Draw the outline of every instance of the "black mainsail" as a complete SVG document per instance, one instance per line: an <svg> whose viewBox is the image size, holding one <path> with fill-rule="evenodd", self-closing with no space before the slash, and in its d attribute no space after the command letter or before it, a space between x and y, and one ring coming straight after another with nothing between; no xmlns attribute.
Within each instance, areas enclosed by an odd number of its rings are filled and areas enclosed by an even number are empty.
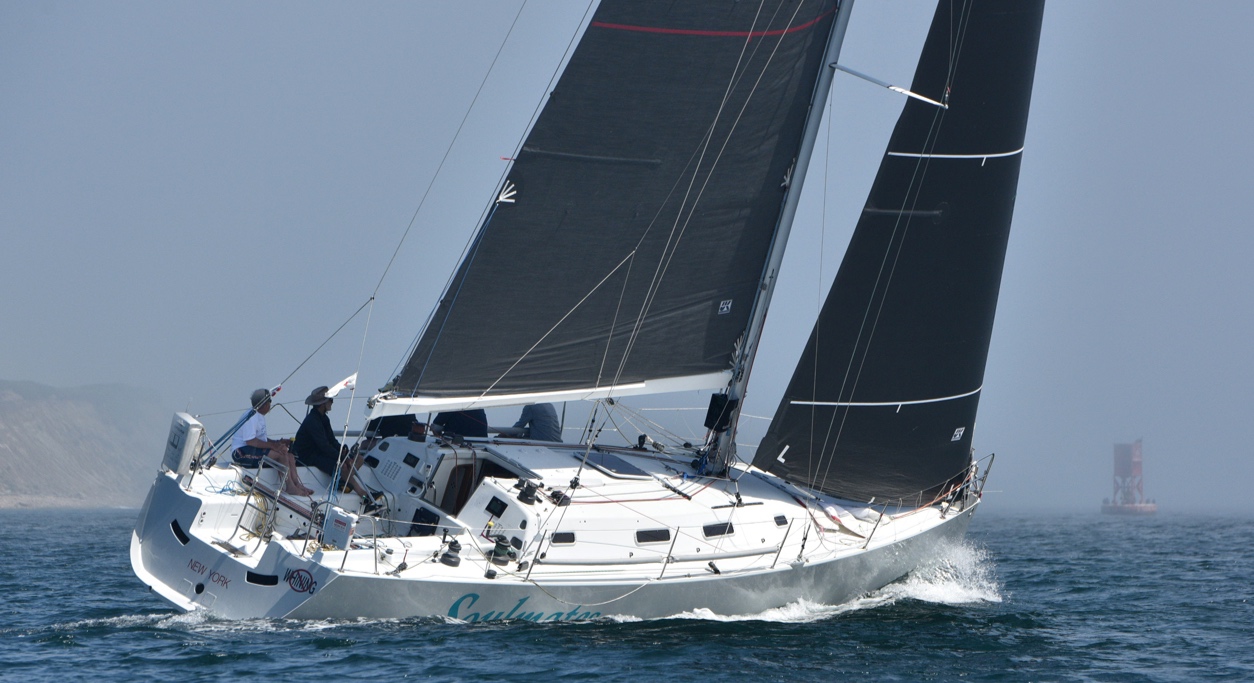
<svg viewBox="0 0 1254 683"><path fill-rule="evenodd" d="M744 332L774 230L836 10L837 0L770 0L742 3L713 0L606 0L601 3L542 112L519 151L501 193L396 382L396 395L435 399L430 407L465 405L492 397L528 397L600 387L620 387L662 379L686 389L726 386L737 342Z"/></svg>
<svg viewBox="0 0 1254 683"><path fill-rule="evenodd" d="M911 90L949 105L947 110L913 99L907 101L843 261L791 381L753 463L796 483L852 500L924 502L969 467L973 429L991 335L1019 173L1043 10L1043 0L939 2Z"/></svg>

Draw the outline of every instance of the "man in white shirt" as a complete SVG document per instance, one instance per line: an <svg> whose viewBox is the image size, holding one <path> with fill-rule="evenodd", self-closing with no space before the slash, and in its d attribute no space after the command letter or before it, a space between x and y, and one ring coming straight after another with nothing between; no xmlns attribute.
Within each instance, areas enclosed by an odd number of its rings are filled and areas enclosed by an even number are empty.
<svg viewBox="0 0 1254 683"><path fill-rule="evenodd" d="M246 413L247 419L232 436L232 457L235 464L245 468L253 469L259 466L263 457L268 456L287 467L288 475L284 491L290 495L309 496L314 492L302 484L300 480L295 459L289 451L287 440L268 440L265 416L272 407L270 391L263 389L257 389L251 394L250 401L253 408Z"/></svg>

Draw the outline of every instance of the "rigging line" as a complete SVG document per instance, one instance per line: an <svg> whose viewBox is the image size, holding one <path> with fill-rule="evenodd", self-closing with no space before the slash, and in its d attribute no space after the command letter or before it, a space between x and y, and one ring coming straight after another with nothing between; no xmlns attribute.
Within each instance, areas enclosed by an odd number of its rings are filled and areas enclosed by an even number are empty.
<svg viewBox="0 0 1254 683"><path fill-rule="evenodd" d="M647 431L639 426L632 418L636 419L650 427L658 436L671 441L673 445L677 447L686 441L690 441L694 439L685 439L667 428L663 425L646 417L640 412L616 400L615 408L619 410L627 424L640 433ZM632 442L619 427L620 433L624 435L628 445L634 448L637 444ZM661 452L664 455L673 458L673 454Z"/></svg>
<svg viewBox="0 0 1254 683"><path fill-rule="evenodd" d="M480 231L475 234L468 258L464 262L464 268L455 269L455 274L460 272L461 277L456 289L452 294L452 298L448 299L448 290L437 305L437 309L445 300L449 301L442 321L422 366L418 376L415 380L411 396L415 394L429 364L430 360L446 326L456 301L466 280L484 236L499 204L494 203ZM450 278L450 282L455 276Z"/></svg>
<svg viewBox="0 0 1254 683"><path fill-rule="evenodd" d="M930 160L925 157L919 157L903 198L903 203L892 232L864 314L862 325L856 338L838 397L842 397L856 358L861 355L849 389L850 399L855 394L888 294L898 260L903 249L913 214L905 212L908 204L912 209L916 206ZM839 410L833 412L819 457L814 463L816 476L819 467L826 460L821 481L825 484L835 460L835 450L838 446L850 411L846 407L835 435L835 440L831 445L831 457L826 456L827 446ZM935 145L940 125L946 110L937 110L924 143L925 150ZM860 355L857 349L873 306L876 310ZM893 260L886 276L884 270L890 256ZM878 292L879 305L875 305ZM883 279L883 291L879 291Z"/></svg>
<svg viewBox="0 0 1254 683"><path fill-rule="evenodd" d="M372 298L376 295L391 267L395 261L404 242L416 221L417 217L452 150L487 82L527 3L527 0L523 0L511 24L477 90L442 158L418 205L391 258L388 262L372 294Z"/></svg>
<svg viewBox="0 0 1254 683"><path fill-rule="evenodd" d="M626 263L630 262L635 253L634 249L608 273L547 331L480 394L479 398L483 398L520 363L567 319L571 315L585 302L616 272Z"/></svg>
<svg viewBox="0 0 1254 683"><path fill-rule="evenodd" d="M607 410L606 416L610 423L613 425L614 429L629 447L633 445L631 441L626 437L625 433L614 417L614 413L618 411L611 410ZM630 425L629 419L628 421Z"/></svg>
<svg viewBox="0 0 1254 683"><path fill-rule="evenodd" d="M785 33L781 33L770 53L767 57L741 107L726 134L716 156L705 175L705 179L692 203L687 215L679 229L674 244L655 277L652 287L652 293L648 296L639 316L627 349L620 364L619 376L624 369L627 356L634 344L640 330L668 269L678 248L679 243L696 212L697 207L734 134L737 127L774 59L783 41ZM787 28L791 28L803 3L798 3L787 24ZM695 174L692 183L696 181Z"/></svg>
<svg viewBox="0 0 1254 683"><path fill-rule="evenodd" d="M907 237L913 212L917 207L923 184L932 156L930 152L938 140L940 128L943 124L945 110L941 110L934 115L924 148L929 154L925 157L921 156L916 164L915 175L918 179L917 188L913 177L907 191L908 198L912 187L915 194L911 208L911 214L907 216L900 240L884 288L877 310L850 393L850 399L855 392L870 349L897 265ZM948 93L954 77L969 23L970 4L964 2L956 31L951 23L950 35L952 45L955 33L958 37L955 51L950 53L951 68L946 75L945 99L948 103ZM825 484L835 459L834 454L850 412L846 408L833 448L833 457L829 459L822 480ZM832 419L836 419L834 411Z"/></svg>
<svg viewBox="0 0 1254 683"><path fill-rule="evenodd" d="M692 202L675 238L674 245L664 259L651 284L651 292L643 304L627 349L620 363L619 376L624 369L627 357L637 338L667 271L678 249L678 245L697 210L698 205L734 134L737 127L749 105L752 101L767 71L770 67L787 32L781 33L765 62L759 70L756 78L727 132L723 137L722 143L710 167L705 173L705 179ZM788 29L793 25L802 5L799 2L787 24ZM696 181L695 173L691 183Z"/></svg>
<svg viewBox="0 0 1254 683"><path fill-rule="evenodd" d="M303 422L293 414L287 409L286 405L282 404L278 404L280 408L282 408L284 412L290 416L293 420L297 422L298 425Z"/></svg>
<svg viewBox="0 0 1254 683"><path fill-rule="evenodd" d="M648 312L659 288L671 256L678 247L677 231L682 235L680 224L692 193L692 189L701 170L701 166L709 149L732 94L739 85L747 71L742 71L741 66L746 63L745 55L765 4L765 0L760 0L750 31L743 42L717 110L706 132L694 153L696 163L676 212L675 217L643 299L616 370L614 384L620 379ZM749 56L750 61L758 53L760 42ZM778 15L779 9L778 5L770 21ZM676 181L676 188L682 178L682 174Z"/></svg>
<svg viewBox="0 0 1254 683"><path fill-rule="evenodd" d="M524 581L531 584L554 600L566 605L576 605L590 607L603 606L626 598L645 587L654 581L654 579L648 578L638 586L619 596L599 603L590 603L582 602L576 603L568 601L552 593L544 586L534 579L524 578Z"/></svg>
<svg viewBox="0 0 1254 683"><path fill-rule="evenodd" d="M765 320L765 307L769 305L769 301L761 300L755 296L750 300L749 323L736 342L732 364L735 371L727 386L727 391L731 391L732 387L739 383L742 393L747 394L749 377L752 367L752 363L761 342L760 333L751 346L747 344L747 339L752 333L754 319L758 319L761 325ZM771 288L778 280L779 272L769 272L771 258L768 253L767 262L763 264L763 270L759 278L759 285L765 285L769 280ZM727 440L731 445L733 458L737 461L744 462L735 450L736 440L739 430L739 417L732 424ZM786 196L781 203L771 234L773 241L780 230L780 220L788 200ZM797 159L794 157L791 169L785 174L785 182L790 185L792 181L791 175L797 171ZM807 105L807 119L812 115L816 103L812 98ZM835 24L841 2L839 0L831 13ZM764 306L762 316L758 318L757 311L759 305ZM778 41L770 59L772 60L781 43ZM795 11L790 24L797 18ZM815 22L809 22L803 26L811 26ZM831 98L831 89L829 88L827 97ZM824 187L824 203L826 200L826 192ZM707 441L715 434L707 435ZM822 117L824 112L820 111L818 115ZM823 80L820 73L819 79ZM826 67L820 66L820 70Z"/></svg>
<svg viewBox="0 0 1254 683"><path fill-rule="evenodd" d="M361 368L367 339L372 318L374 298L373 295L370 300L370 304L364 329L357 363L354 374L359 376ZM345 419L343 431L342 443L348 441L348 430L349 424L352 414L352 409L356 394L357 388L357 382L355 379L350 394ZM359 435L356 442L360 443L363 437Z"/></svg>
<svg viewBox="0 0 1254 683"><path fill-rule="evenodd" d="M914 191L914 196L910 214L905 216L905 223L892 265L888 274L872 326L867 339L853 384L850 390L850 398L852 398L855 392L870 349L887 296L900 255L905 243L912 217L921 193L923 182L930 164L930 157L920 157L916 163L915 171L907 190L905 201L909 201L910 192ZM819 460L827 460L827 464L824 470L822 481L825 484L835 461L835 450L839 443L844 427L849 415L849 410L847 406L836 435L836 440L832 447L832 457L828 458L822 454L826 451L826 440ZM927 137L924 143L924 148L927 152L934 147L939 137L940 129L943 125L945 110L938 110L934 115ZM952 57L955 66L959 57L966 29L969 23L969 15L964 11L960 18L957 32L959 36L957 48L959 53ZM947 75L951 84L954 73L952 72ZM833 411L832 421L839 411ZM899 225L902 218L900 214L898 220ZM895 225L893 233L898 231ZM868 301L868 306L872 305L872 301ZM914 185L917 177L918 186ZM856 342L853 352L856 353ZM890 236L890 252L892 238ZM881 272L884 265L881 264ZM839 395L843 395L843 389Z"/></svg>
<svg viewBox="0 0 1254 683"><path fill-rule="evenodd" d="M749 31L740 47L740 54L736 56L736 63L731 70L731 74L714 116L693 157L696 157L696 163L688 182L675 215L675 221L671 225L671 232L667 234L666 242L662 244L662 250L641 303L641 309L632 325L631 332L623 349L622 356L618 358L618 366L614 374L613 385L617 385L627 365L627 360L636 344L636 339L640 332L653 300L657 295L657 289L661 287L661 280L666 271L665 264L671 263L668 254L674 254L673 250L678 248L677 230L682 235L680 224L688 202L692 195L692 185L696 183L697 175L701 173L701 165L709 150L719 123L736 88L744 76L741 72L741 65L745 63L745 53L752 41L751 37L767 0L760 0ZM757 45L749 58L757 54ZM780 14L776 5L775 14ZM676 178L676 187L681 180ZM683 222L683 227L687 228L687 222ZM641 237L641 243L648 233ZM693 212L697 208L693 202ZM662 213L659 207L657 213ZM666 199L670 199L669 193ZM735 130L735 126L730 129Z"/></svg>
<svg viewBox="0 0 1254 683"><path fill-rule="evenodd" d="M563 54L563 58L559 61L550 77L548 84L544 90L545 96L540 97L535 106L527 125L515 145L512 157L517 157L518 153L525 141L527 133L533 125L553 84L561 70L561 66L569 55L576 36L580 33L577 29L572 35ZM518 19L526 5L526 0L524 0L508 32L482 81L473 101L458 129L458 135L468 118L469 114L483 89L489 76L494 68L495 64L514 29ZM410 357L416 352L422 337L422 333L426 330L434 318L439 306L439 301L429 312L427 318L418 332L405 355L396 365L393 370L393 376L396 376L402 364L407 364L406 359ZM493 202L485 206L477 223L482 227L470 236L458 258L459 263L463 260L473 244L478 240L482 232L486 230L485 222L490 212L494 212L499 203ZM449 289L459 270L454 269L446 282L442 291L442 295L447 295ZM498 178L496 187L500 187L512 166L512 163L504 169ZM585 8L584 14L580 21L580 26L585 25L592 3ZM446 160L457 138L456 134L454 139L445 153ZM426 365L424 361L423 369L420 373L419 380L425 372ZM416 393L418 382L416 380L414 389ZM441 296L440 302L446 297ZM397 256L394 252L393 259ZM443 167L444 161L440 162ZM429 185L427 192L431 189ZM424 203L426 195L424 194Z"/></svg>
<svg viewBox="0 0 1254 683"><path fill-rule="evenodd" d="M951 34L951 41L950 64L947 72L946 85L943 95L947 104L949 94L959 63L966 32L969 25L970 14L972 7L970 0L964 0L959 13L959 24L956 31ZM952 1L951 1L951 17L953 16Z"/></svg>
<svg viewBox="0 0 1254 683"><path fill-rule="evenodd" d="M605 345L601 361L598 367L596 379L594 386L600 388L606 363L610 349L613 344L614 334L617 324L619 313L621 312L623 300L626 295L627 286L630 281L631 271L631 264L629 263L628 267L623 279L615 309L606 338ZM649 229L646 228L646 235Z"/></svg>
<svg viewBox="0 0 1254 683"><path fill-rule="evenodd" d="M376 294L393 262L397 257L401 248L444 165L445 164L492 72L526 4L524 0L477 90L475 95L446 150L436 171L427 187L413 216L385 269L375 289ZM441 291L441 296L428 313L427 317L402 358L394 365L391 377L398 377L402 365L407 365L407 360L416 352L422 337L422 333L430 324L459 270L455 268L449 275ZM475 231L468 238L457 260L460 263L479 236L479 231ZM494 209L497 203L491 203L484 207L476 224L482 226L489 211ZM496 187L500 186L499 178Z"/></svg>
<svg viewBox="0 0 1254 683"><path fill-rule="evenodd" d="M364 309L374 300L373 296L364 303L346 320L325 340L298 365L279 384L280 386L286 383L293 376L315 355L350 322Z"/></svg>
<svg viewBox="0 0 1254 683"><path fill-rule="evenodd" d="M673 440L676 445L691 440L681 438L675 433L668 429L663 425L643 415L644 410L648 409L635 410L619 403L618 407L631 416L636 418L645 423L657 433L665 438ZM633 427L638 427L634 422L630 422ZM705 409L695 408L692 410L703 410Z"/></svg>
<svg viewBox="0 0 1254 683"><path fill-rule="evenodd" d="M685 176L696 160L699 166L698 158L714 130L714 124L711 124L690 156L685 166L677 176L668 193L659 203L658 208L649 223L644 229L635 246L637 252L650 234ZM613 337L618 325L618 317L621 310L621 304L626 295L630 280L631 266L625 276L620 291L619 301L607 335L606 345L601 364L598 369L596 386L600 386ZM620 372L616 377L622 376ZM669 236L664 250L669 241Z"/></svg>
<svg viewBox="0 0 1254 683"><path fill-rule="evenodd" d="M533 126L554 84L562 70L562 66L570 54L576 38L580 33L577 28L572 34L564 51L562 58L558 62L551 74L543 95L538 99L526 126L515 144L513 153L510 157L516 159L524 144L528 133ZM499 206L499 202L493 201L486 206L481 214L478 222L481 227L471 237L467 242L458 258L459 263L464 259L471 246L480 239L487 228L485 216L495 212L496 207ZM411 344L405 356L394 368L393 372L394 376L402 364L407 364L404 359L412 357L421 341L424 331L428 328L445 296L441 296L440 302L430 311L426 320ZM498 178L496 185L497 189L501 187L514 164L508 164ZM587 22L588 16L594 4L595 0L587 5L581 18L579 26L584 26ZM443 293L446 296L459 269L455 269L450 275L444 286ZM431 359L429 354L426 362L425 360L422 370L411 394L416 393L418 384L425 373L427 362ZM498 57L514 28L512 24L510 30L497 53ZM516 23L526 3L525 0L523 4L515 18L514 22ZM480 87L480 92L492 70L490 66L489 71ZM452 310L452 303L446 313L445 324ZM435 344L433 342L431 352L434 352ZM496 63L495 57L492 64ZM476 101L478 96L477 92ZM469 113L468 109L467 118Z"/></svg>
<svg viewBox="0 0 1254 683"><path fill-rule="evenodd" d="M833 123L831 114L834 96L834 88L828 88L827 110L829 114L827 122L827 140L824 152L824 182L823 187L820 238L820 247L818 251L819 274L816 295L816 320L813 333L814 339L813 367L811 387L811 400L817 399L819 356L821 332L822 309L824 298L824 283L823 272L825 257L825 241L827 226L827 204L828 194L826 190L829 182L831 141ZM813 462L814 432L816 420L816 408L812 406L810 412L809 428L810 432L808 447L809 451L807 461Z"/></svg>
<svg viewBox="0 0 1254 683"><path fill-rule="evenodd" d="M516 158L521 151L527 136L527 132L531 130L539 115L547 98L548 94L552 92L554 84L562 71L562 65L566 63L576 39L581 34L577 27L571 36L561 58L557 63L545 89L545 96L541 97L534 108L527 126L515 146L512 157ZM587 25L589 15L597 0L591 0L586 6L579 24L580 27Z"/></svg>
<svg viewBox="0 0 1254 683"><path fill-rule="evenodd" d="M884 255L871 290L860 326L851 349L848 363L837 397L845 397L845 388L850 385L850 374L854 376L849 391L850 399L855 393L877 323L887 296L888 282L884 284L884 291L880 293L880 282L885 279L884 269L894 251L899 255L905 239L904 233L898 242L898 231L908 228L912 214L906 216L905 208L911 201L911 194L914 193L916 202L922 181L919 173L926 170L927 157L920 154L902 200L902 205L888 239ZM807 473L811 481L819 482L818 471L821 467L824 473L821 481L825 482L835 461L835 451L842 436L849 412L847 406L835 434L835 441L831 443L831 452L829 457L828 447L839 410L833 411L818 457L810 459ZM853 367L859 354L858 347L862 342L877 294L881 300L861 353L862 359L855 374ZM945 110L936 110L922 149L927 150L934 146L938 122Z"/></svg>
<svg viewBox="0 0 1254 683"><path fill-rule="evenodd" d="M704 190L718 165L722 152L735 129L740 117L738 115L726 135L720 152L706 173L706 180L703 184L697 198L689 205L689 201L703 161L731 94L740 83L748 72L740 72L740 65L744 55L744 46L742 50L727 90L702 145L700 157L690 180L673 225L636 319L617 373L616 380L621 375L625 368L626 361L643 326L644 322L660 288L662 282L685 231L691 221ZM742 114L761 79L761 72L741 110ZM750 54L750 61L758 53L761 43ZM755 28L762 8L761 3L754 21ZM777 16L780 9L778 5L771 21ZM769 67L770 59L763 67L762 71Z"/></svg>
<svg viewBox="0 0 1254 683"><path fill-rule="evenodd" d="M666 196L660 201L657 209L650 221L645 227L635 245L635 250L638 251L650 234L688 171L698 159L714 130L713 123L703 135L701 140L693 151L684 167L677 175ZM618 319L621 309L622 302L626 295L630 283L631 265L624 277L616 310L606 337L606 344L601 363L598 369L596 386L601 386L601 381L604 375L605 365L608 359L610 347L618 324Z"/></svg>
<svg viewBox="0 0 1254 683"><path fill-rule="evenodd" d="M709 137L713 134L714 124L711 124L690 156L685 166L677 176L668 193L659 203L658 208L649 223L644 229L635 246L636 252L642 246L652 231L686 174L700 154ZM601 363L598 369L596 386L600 386L613 337L617 328L622 302L626 295L630 283L631 265L625 275L620 292L619 301L607 335L606 344Z"/></svg>
<svg viewBox="0 0 1254 683"><path fill-rule="evenodd" d="M438 311L440 304L444 302L454 281L461 270L460 266L467 254L472 248L476 248L482 237L488 222L500 203L494 200L485 206L476 222L480 229L473 231L468 238L456 260L460 267L452 269L441 291L441 296L430 310L423 324L415 335L404 356L394 367L394 372L399 367L416 352L423 335ZM441 332L451 313L451 303L450 308L446 313L444 321L441 325ZM420 372L419 381L425 372L426 362L424 362L423 370ZM501 187L501 180L498 178L497 187ZM465 281L463 277L462 283L458 285L458 291ZM434 344L430 352L434 353Z"/></svg>
<svg viewBox="0 0 1254 683"><path fill-rule="evenodd" d="M712 164L705 173L705 179L697 193L697 196L686 210L687 214L676 238L674 246L667 255L659 273L655 277L654 296L650 296L640 318L641 324L653 302L656 294L678 248L678 244L686 232L708 185L724 154L738 125L747 109L782 43L782 36L788 32L787 28L776 43L765 63L759 71L755 81L725 136ZM786 27L790 29L802 5L798 4ZM736 80L738 85L743 75ZM692 183L696 181L695 174Z"/></svg>
<svg viewBox="0 0 1254 683"><path fill-rule="evenodd" d="M545 90L546 94L551 92L561 70L561 65L566 62L577 37L580 33L577 28L571 36L561 59L551 76ZM536 121L545 101L548 98L542 97L537 103L532 113L527 126L515 146L513 156L516 159L526 141L527 133L532 127ZM589 15L597 0L591 0L586 6L579 25L584 27L588 22ZM606 345L605 355L608 355L613 336L613 332L617 318L617 308L613 321L611 324L610 331ZM626 290L626 285L629 280L630 272L630 265L628 271L624 279L624 283L623 287L620 291L619 306L621 307L622 297ZM597 381L596 386L600 386L601 371L604 367L605 357L603 356L601 369L598 370ZM509 169L507 168L503 176L508 174ZM633 256L636 250L634 248L631 253ZM647 227L645 233L649 233ZM498 378L498 382L502 378Z"/></svg>
<svg viewBox="0 0 1254 683"><path fill-rule="evenodd" d="M678 174L667 195L661 201L652 219L642 232L636 244L636 251L642 246L673 196L689 169L693 168L694 179L715 132L718 122L731 94L743 76L740 67L744 60L747 43L742 43L741 50L718 108L712 120L682 171ZM619 302L611 323L601 364L598 369L597 386L600 386L618 318L630 279L630 267L620 292ZM676 214L676 221L663 246L662 255L667 254L680 215L691 191L691 179ZM638 315L625 348L624 355L628 354L632 346L636 330L640 320ZM646 290L645 299L648 299L657 280L657 269L655 268L654 276ZM756 27L765 0L760 0L751 29ZM620 360L620 364L615 376L615 386L622 375L624 358ZM756 54L757 49L756 45L752 54Z"/></svg>
<svg viewBox="0 0 1254 683"><path fill-rule="evenodd" d="M844 396L844 388L848 381L854 360L857 355L857 347L862 337L862 333L866 325L867 318L874 303L875 293L879 288L879 282L882 278L884 265L889 255L893 252L892 244L901 225L902 216L900 213L889 239L889 243L872 291L870 299L852 349L850 358L838 397ZM843 429L848 417L847 407L836 434L836 442L832 444L832 451L830 459L827 455L827 444L831 437L831 433L838 411L834 411L829 421L828 432L824 439L819 458L810 460L815 470L809 473L813 482L823 461L828 461L824 470L823 481L825 482L835 459L835 450L838 446ZM881 297L875 320L862 353L862 360L855 375L853 385L850 390L850 398L855 393L859 378L866 359L874 332L875 327L887 296L888 283L886 283L884 292ZM910 193L919 191L921 187L922 179L919 175L921 169L926 173L925 155L920 155L903 200L902 211L909 201ZM935 144L934 136L939 134L938 127L945 110L941 110L934 115L933 120L923 146L924 151L929 151ZM951 20L949 33L952 44L955 31ZM952 71L947 74L947 90L953 76ZM899 257L900 250L904 245L904 233L897 251ZM949 56L951 64L956 62L952 52ZM920 184L920 188L916 189L915 184L916 178ZM906 228L908 231L909 217L906 217ZM964 19L959 25L964 27ZM916 203L918 199L917 193L915 199ZM895 270L896 259L893 267ZM953 13L951 8L951 18Z"/></svg>

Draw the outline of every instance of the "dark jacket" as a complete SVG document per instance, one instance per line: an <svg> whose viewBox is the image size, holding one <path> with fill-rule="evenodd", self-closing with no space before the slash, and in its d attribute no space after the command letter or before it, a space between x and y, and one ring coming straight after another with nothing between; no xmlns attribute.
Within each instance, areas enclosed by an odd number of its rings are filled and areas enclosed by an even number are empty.
<svg viewBox="0 0 1254 683"><path fill-rule="evenodd" d="M300 464L314 467L332 476L340 461L341 446L336 438L329 418L321 410L311 409L297 431L293 445L293 450Z"/></svg>

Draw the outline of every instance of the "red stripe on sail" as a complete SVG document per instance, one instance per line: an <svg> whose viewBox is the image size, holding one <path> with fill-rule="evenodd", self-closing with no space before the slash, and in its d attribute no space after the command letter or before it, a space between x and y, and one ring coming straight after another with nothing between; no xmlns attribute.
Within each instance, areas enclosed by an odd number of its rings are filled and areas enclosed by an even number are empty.
<svg viewBox="0 0 1254 683"><path fill-rule="evenodd" d="M756 38L783 35L809 29L833 12L829 11L804 24L784 29L761 31L726 31L656 27L609 23L603 22L592 22L591 26L599 28L628 31L663 34L714 37L739 37Z"/></svg>

